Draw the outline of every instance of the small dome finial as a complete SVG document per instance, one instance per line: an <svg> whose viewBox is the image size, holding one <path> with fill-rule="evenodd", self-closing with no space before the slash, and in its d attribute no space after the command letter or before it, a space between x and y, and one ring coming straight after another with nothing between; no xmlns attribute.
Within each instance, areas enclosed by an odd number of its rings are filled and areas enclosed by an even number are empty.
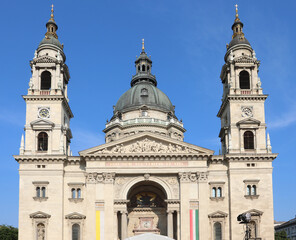
<svg viewBox="0 0 296 240"><path fill-rule="evenodd" d="M144 41L144 37L142 40L142 52L145 52Z"/></svg>
<svg viewBox="0 0 296 240"><path fill-rule="evenodd" d="M54 21L54 6L52 3L51 8L51 16L50 20Z"/></svg>
<svg viewBox="0 0 296 240"><path fill-rule="evenodd" d="M235 21L235 22L239 22L240 21L238 13L238 5L236 4L235 7L236 9L236 13L235 18L236 16Z"/></svg>

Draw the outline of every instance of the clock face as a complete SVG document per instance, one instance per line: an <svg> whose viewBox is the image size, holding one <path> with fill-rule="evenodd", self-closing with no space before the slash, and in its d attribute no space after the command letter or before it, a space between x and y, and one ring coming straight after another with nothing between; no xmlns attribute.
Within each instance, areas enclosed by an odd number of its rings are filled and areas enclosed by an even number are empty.
<svg viewBox="0 0 296 240"><path fill-rule="evenodd" d="M42 118L49 118L49 109L45 108L41 108L40 110L39 108L39 117Z"/></svg>
<svg viewBox="0 0 296 240"><path fill-rule="evenodd" d="M150 228L151 226L151 221L146 221L143 223L143 227L146 228Z"/></svg>
<svg viewBox="0 0 296 240"><path fill-rule="evenodd" d="M253 115L252 107L243 107L242 110L242 116L245 117L252 117Z"/></svg>

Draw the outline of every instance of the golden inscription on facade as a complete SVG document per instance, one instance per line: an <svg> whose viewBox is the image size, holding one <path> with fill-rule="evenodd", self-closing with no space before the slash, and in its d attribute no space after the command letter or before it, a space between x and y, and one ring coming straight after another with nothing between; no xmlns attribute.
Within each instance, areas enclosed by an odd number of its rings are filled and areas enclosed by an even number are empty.
<svg viewBox="0 0 296 240"><path fill-rule="evenodd" d="M183 161L185 162L105 162L105 166L115 166L126 167L135 166L133 167L142 166L151 166L149 167L157 166L155 167L162 166L167 166L171 167L180 166L188 166L188 161Z"/></svg>

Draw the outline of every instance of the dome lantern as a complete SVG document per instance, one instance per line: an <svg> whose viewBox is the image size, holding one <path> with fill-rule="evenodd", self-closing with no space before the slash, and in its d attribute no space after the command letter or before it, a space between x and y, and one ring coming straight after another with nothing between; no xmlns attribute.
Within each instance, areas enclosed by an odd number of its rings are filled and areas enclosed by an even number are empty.
<svg viewBox="0 0 296 240"><path fill-rule="evenodd" d="M148 82L154 85L155 86L157 86L157 82L155 76L151 74L152 62L152 60L147 55L145 51L144 40L143 38L142 40L142 50L139 57L136 59L135 63L136 71L136 75L133 76L131 81L131 85L132 87L136 84L140 82Z"/></svg>
<svg viewBox="0 0 296 240"><path fill-rule="evenodd" d="M238 6L237 4L235 5L236 9L236 13L234 22L231 28L233 30L232 41L227 46L227 50L228 50L234 46L239 44L243 44L251 46L249 42L245 37L243 31L243 24L239 18L238 11Z"/></svg>

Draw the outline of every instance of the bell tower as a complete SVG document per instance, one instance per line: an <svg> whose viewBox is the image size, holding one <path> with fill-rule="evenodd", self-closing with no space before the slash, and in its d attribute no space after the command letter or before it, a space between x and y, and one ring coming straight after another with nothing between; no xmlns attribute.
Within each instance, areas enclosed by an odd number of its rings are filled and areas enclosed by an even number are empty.
<svg viewBox="0 0 296 240"><path fill-rule="evenodd" d="M70 155L70 141L72 137L70 126L70 120L73 116L72 112L69 105L69 101L67 91L68 84L70 77L68 68L65 63L66 59L63 49L63 45L59 42L58 37L56 32L58 27L54 19L54 11L52 4L51 15L49 20L46 24L47 31L44 38L40 43L34 55L34 57L30 62L32 76L29 82L29 87L27 95L22 96L26 102L26 114L25 137L22 136L20 151L20 155Z"/></svg>
<svg viewBox="0 0 296 240"><path fill-rule="evenodd" d="M236 13L234 22L232 26L233 33L231 42L227 46L227 51L224 58L225 63L222 69L220 77L223 85L223 90L222 103L218 115L221 120L221 128L219 136L221 140L222 150L222 154L255 153L271 153L270 139L266 137L266 129L264 103L267 97L263 92L260 79L258 75L260 63L256 56L255 52L246 38L243 32L243 24L239 18L237 4L236 6Z"/></svg>

